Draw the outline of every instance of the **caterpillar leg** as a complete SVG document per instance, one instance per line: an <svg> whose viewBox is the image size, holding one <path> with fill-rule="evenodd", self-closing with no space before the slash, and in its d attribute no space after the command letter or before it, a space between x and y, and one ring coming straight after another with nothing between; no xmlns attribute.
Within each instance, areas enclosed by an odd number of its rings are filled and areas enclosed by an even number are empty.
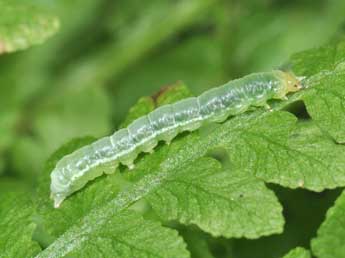
<svg viewBox="0 0 345 258"><path fill-rule="evenodd" d="M191 132L197 130L199 127L200 129L201 123L202 122L196 121L198 122L194 122L181 127L181 129L179 130L184 131L189 131Z"/></svg>
<svg viewBox="0 0 345 258"><path fill-rule="evenodd" d="M161 135L160 138L161 139L166 142L167 145L170 145L171 141L177 136L178 132L174 131L169 131L171 132L166 132Z"/></svg>
<svg viewBox="0 0 345 258"><path fill-rule="evenodd" d="M136 151L135 153L131 154L131 155L120 158L120 162L124 165L128 167L129 171L130 170L134 169L135 165L134 167L134 160L136 159L137 155Z"/></svg>
<svg viewBox="0 0 345 258"><path fill-rule="evenodd" d="M144 144L141 148L142 151L147 153L151 153L153 152L155 147L157 146L158 142L157 140L152 140L154 141L150 141Z"/></svg>
<svg viewBox="0 0 345 258"><path fill-rule="evenodd" d="M220 114L219 114L210 120L210 122L220 123L223 122L228 118L229 114L225 112Z"/></svg>
<svg viewBox="0 0 345 258"><path fill-rule="evenodd" d="M113 174L118 166L118 162L110 162L108 163L107 163L103 165L102 166L103 170L105 174Z"/></svg>
<svg viewBox="0 0 345 258"><path fill-rule="evenodd" d="M133 170L135 168L134 161L134 160L127 159L125 160L121 160L121 163L126 166L127 166L129 170Z"/></svg>
<svg viewBox="0 0 345 258"><path fill-rule="evenodd" d="M273 111L271 107L267 102L266 100L259 100L253 104L252 105L256 107L263 107L268 111Z"/></svg>
<svg viewBox="0 0 345 258"><path fill-rule="evenodd" d="M270 111L271 113L273 110L270 105L266 103L264 106L266 110Z"/></svg>

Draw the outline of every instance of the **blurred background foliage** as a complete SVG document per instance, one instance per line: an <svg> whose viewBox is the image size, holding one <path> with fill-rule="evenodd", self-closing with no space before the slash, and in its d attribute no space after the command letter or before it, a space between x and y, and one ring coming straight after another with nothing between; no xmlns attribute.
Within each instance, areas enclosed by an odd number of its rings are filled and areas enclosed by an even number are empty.
<svg viewBox="0 0 345 258"><path fill-rule="evenodd" d="M234 78L253 72L279 68L292 53L343 38L345 26L345 0L243 0L239 1L213 0L73 0L29 0L34 4L44 7L60 19L60 30L57 34L42 45L33 47L28 50L0 56L0 172L4 185L2 192L17 186L33 189L46 159L57 147L75 137L90 136L99 137L109 134L115 130L123 120L129 108L142 96L155 94L160 88L182 79L195 95ZM192 250L195 243L209 247L211 251L196 252L194 257L255 257L277 257L296 245L308 246L308 241L322 220L322 216L310 218L314 213L324 212L335 199L337 192L317 193L275 189L286 209L287 229L283 235L257 240L238 240L212 239L195 229L181 229ZM301 226L305 231L301 236ZM303 213L305 217L298 216Z"/></svg>

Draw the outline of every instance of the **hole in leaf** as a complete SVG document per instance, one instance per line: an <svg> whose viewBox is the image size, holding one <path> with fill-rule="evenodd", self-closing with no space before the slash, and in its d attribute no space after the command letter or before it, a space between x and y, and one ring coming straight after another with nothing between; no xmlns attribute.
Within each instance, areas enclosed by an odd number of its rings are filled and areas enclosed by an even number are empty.
<svg viewBox="0 0 345 258"><path fill-rule="evenodd" d="M298 119L303 120L307 120L311 119L311 118L308 113L304 102L301 100L294 102L287 106L284 110L289 112L295 115Z"/></svg>

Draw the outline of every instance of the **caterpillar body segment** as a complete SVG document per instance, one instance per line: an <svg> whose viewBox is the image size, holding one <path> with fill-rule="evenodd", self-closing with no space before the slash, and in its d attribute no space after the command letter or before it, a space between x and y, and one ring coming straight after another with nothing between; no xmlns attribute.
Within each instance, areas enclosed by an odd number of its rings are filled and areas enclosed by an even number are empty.
<svg viewBox="0 0 345 258"><path fill-rule="evenodd" d="M84 186L87 182L104 173L110 174L114 172L117 166L121 163L131 168L135 159L140 152L151 152L161 139L168 143L180 132L196 130L205 123L216 122L221 122L232 116L245 112L251 106L266 106L269 99L285 99L287 93L297 91L302 88L299 80L291 74L276 70L276 71L252 74L236 80L231 81L222 86L207 91L197 97L188 98L172 104L162 106L148 114L137 119L126 128L116 131L113 135L102 138L89 145L83 147L70 154L63 157L57 164L51 174L51 197L54 201L54 206L58 208L64 199Z"/></svg>

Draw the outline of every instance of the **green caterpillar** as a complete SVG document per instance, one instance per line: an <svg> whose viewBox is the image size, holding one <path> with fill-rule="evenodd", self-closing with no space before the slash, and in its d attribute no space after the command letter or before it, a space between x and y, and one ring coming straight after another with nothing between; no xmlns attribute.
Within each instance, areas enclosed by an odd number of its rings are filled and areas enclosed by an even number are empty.
<svg viewBox="0 0 345 258"><path fill-rule="evenodd" d="M85 146L62 158L51 173L51 197L54 201L54 206L58 208L65 198L81 188L89 181L101 175L103 172L109 174L114 172L119 163L126 165L131 169L135 159L140 152L151 152L161 139L169 143L181 131L192 131L197 129L203 124L213 122L221 122L232 116L245 112L251 106L267 106L267 99L286 99L286 93L295 92L302 88L300 81L292 74L276 70L276 71L252 74L236 80L231 81L224 85L205 92L199 96L185 99L170 105L161 106L147 115L141 117L130 124L127 128L116 131L113 135L102 138L89 145Z"/></svg>

